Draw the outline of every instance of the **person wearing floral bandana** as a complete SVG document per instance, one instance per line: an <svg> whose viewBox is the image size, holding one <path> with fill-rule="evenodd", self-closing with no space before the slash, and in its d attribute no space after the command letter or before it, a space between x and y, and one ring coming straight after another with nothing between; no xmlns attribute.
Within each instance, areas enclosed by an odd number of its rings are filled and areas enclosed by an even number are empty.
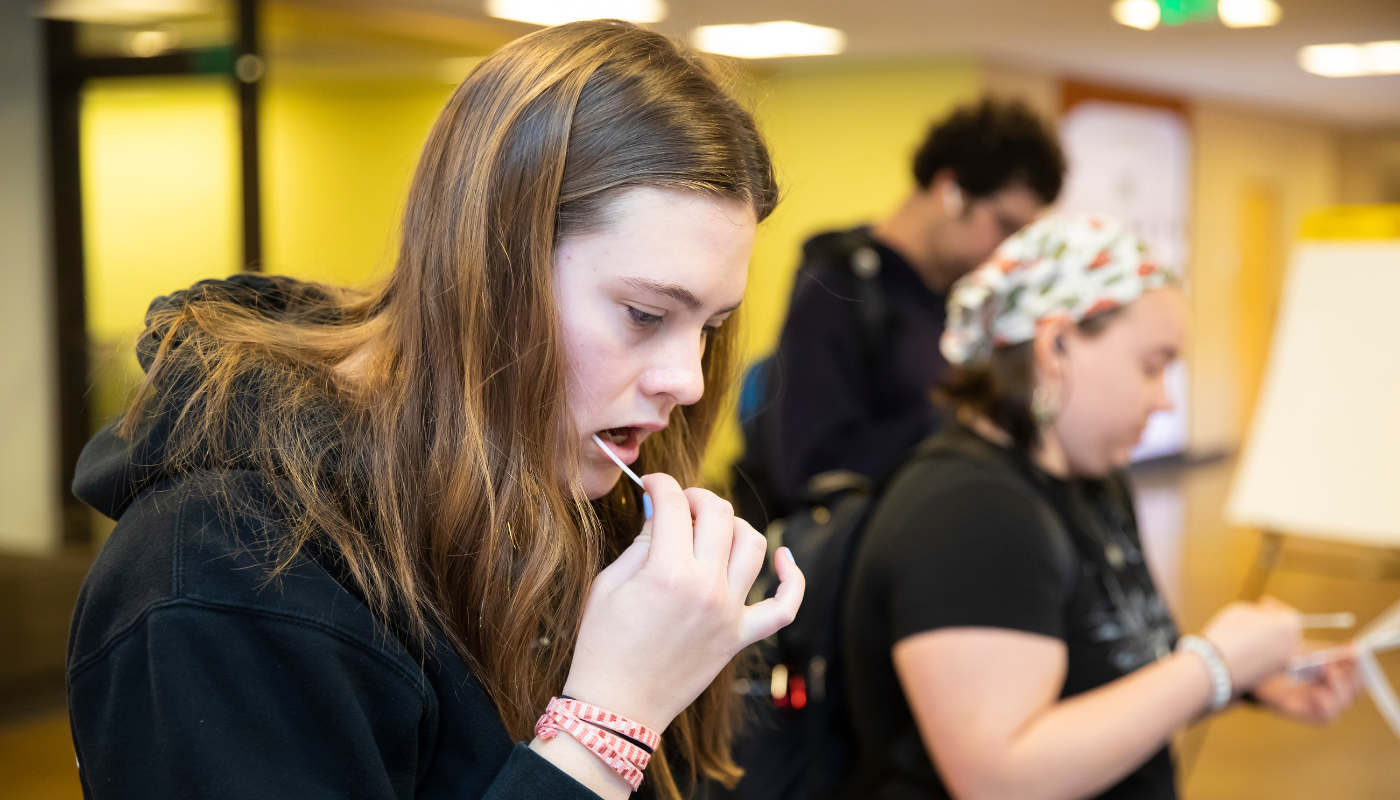
<svg viewBox="0 0 1400 800"><path fill-rule="evenodd" d="M1005 241L990 259L952 287L941 350L954 369L942 395L957 421L918 448L881 497L857 554L843 618L843 644L850 713L859 744L852 797L1069 800L1073 798L1176 798L1169 742L1180 727L1245 697L1266 708L1313 724L1329 721L1349 705L1356 691L1355 661L1333 663L1313 683L1291 682L1282 674L1287 660L1302 649L1298 613L1275 600L1228 605L1197 636L1180 636L1145 564L1124 469L1151 413L1171 407L1162 379L1185 335L1187 310L1176 273L1154 261L1141 241L1120 222L1100 215L1064 215L1041 219Z"/></svg>

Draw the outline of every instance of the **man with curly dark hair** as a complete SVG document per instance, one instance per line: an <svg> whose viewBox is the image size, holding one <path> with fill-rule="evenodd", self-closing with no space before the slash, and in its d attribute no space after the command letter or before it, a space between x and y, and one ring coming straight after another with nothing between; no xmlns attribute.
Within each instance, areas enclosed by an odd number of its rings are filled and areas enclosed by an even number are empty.
<svg viewBox="0 0 1400 800"><path fill-rule="evenodd" d="M1066 167L1053 127L1021 103L987 99L959 108L933 126L913 158L914 189L890 217L871 226L820 234L807 241L777 353L748 376L741 405L747 450L735 476L734 489L740 509L757 524L787 514L802 504L814 476L840 471L878 481L897 465L904 451L936 430L940 420L929 398L948 368L937 347L944 327L947 288L984 261L1002 241L1035 219L1059 195Z"/></svg>

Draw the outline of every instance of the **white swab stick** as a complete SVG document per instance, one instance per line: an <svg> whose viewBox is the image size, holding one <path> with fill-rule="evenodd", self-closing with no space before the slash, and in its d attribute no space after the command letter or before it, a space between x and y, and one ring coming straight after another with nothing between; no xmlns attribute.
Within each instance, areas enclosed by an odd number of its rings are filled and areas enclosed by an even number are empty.
<svg viewBox="0 0 1400 800"><path fill-rule="evenodd" d="M1288 677L1294 681L1309 682L1317 680L1321 673L1321 668L1323 664L1339 661L1353 657L1355 652L1351 646L1340 646L1312 652L1295 656L1289 659L1286 670Z"/></svg>
<svg viewBox="0 0 1400 800"><path fill-rule="evenodd" d="M1354 627L1356 623L1356 618L1354 614L1348 612L1326 614L1299 614L1300 627L1316 629L1324 628L1343 629Z"/></svg>
<svg viewBox="0 0 1400 800"><path fill-rule="evenodd" d="M639 486L643 486L641 479L595 434L592 437L595 442L612 461L629 477Z"/></svg>
<svg viewBox="0 0 1400 800"><path fill-rule="evenodd" d="M595 434L592 437L595 442L619 468L639 486L643 488L643 510L645 519L650 520L654 512L653 505L649 494L647 494L640 478Z"/></svg>

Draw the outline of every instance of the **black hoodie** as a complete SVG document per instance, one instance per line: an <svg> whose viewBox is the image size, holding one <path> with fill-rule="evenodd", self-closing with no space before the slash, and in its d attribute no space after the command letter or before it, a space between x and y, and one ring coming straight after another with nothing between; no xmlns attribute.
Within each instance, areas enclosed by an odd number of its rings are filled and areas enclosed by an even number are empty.
<svg viewBox="0 0 1400 800"><path fill-rule="evenodd" d="M73 492L118 523L84 583L73 619L68 656L70 715L84 796L92 798L596 798L595 794L511 737L465 662L440 643L424 655L402 642L314 557L301 557L281 580L268 583L269 551L286 532L269 511L268 478L252 469L172 472L162 465L171 419L160 414L133 442L121 439L109 424L86 446L78 466ZM152 308L173 307L212 292L273 315L313 288L281 277L239 276L226 281L208 281L154 303ZM232 506L217 496L221 491L237 499Z"/></svg>

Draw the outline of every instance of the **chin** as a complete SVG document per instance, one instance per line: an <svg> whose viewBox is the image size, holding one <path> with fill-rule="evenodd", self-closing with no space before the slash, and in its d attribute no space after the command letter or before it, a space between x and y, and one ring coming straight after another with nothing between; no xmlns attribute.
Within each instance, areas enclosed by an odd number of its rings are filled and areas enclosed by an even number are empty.
<svg viewBox="0 0 1400 800"><path fill-rule="evenodd" d="M596 500L608 494L613 488L621 477L621 471L614 467L607 470L594 468L590 469L586 467L582 480L584 491L589 500Z"/></svg>
<svg viewBox="0 0 1400 800"><path fill-rule="evenodd" d="M1136 444L1123 448L1113 453L1109 459L1105 469L1105 474L1115 471L1127 468L1132 462L1132 454Z"/></svg>

